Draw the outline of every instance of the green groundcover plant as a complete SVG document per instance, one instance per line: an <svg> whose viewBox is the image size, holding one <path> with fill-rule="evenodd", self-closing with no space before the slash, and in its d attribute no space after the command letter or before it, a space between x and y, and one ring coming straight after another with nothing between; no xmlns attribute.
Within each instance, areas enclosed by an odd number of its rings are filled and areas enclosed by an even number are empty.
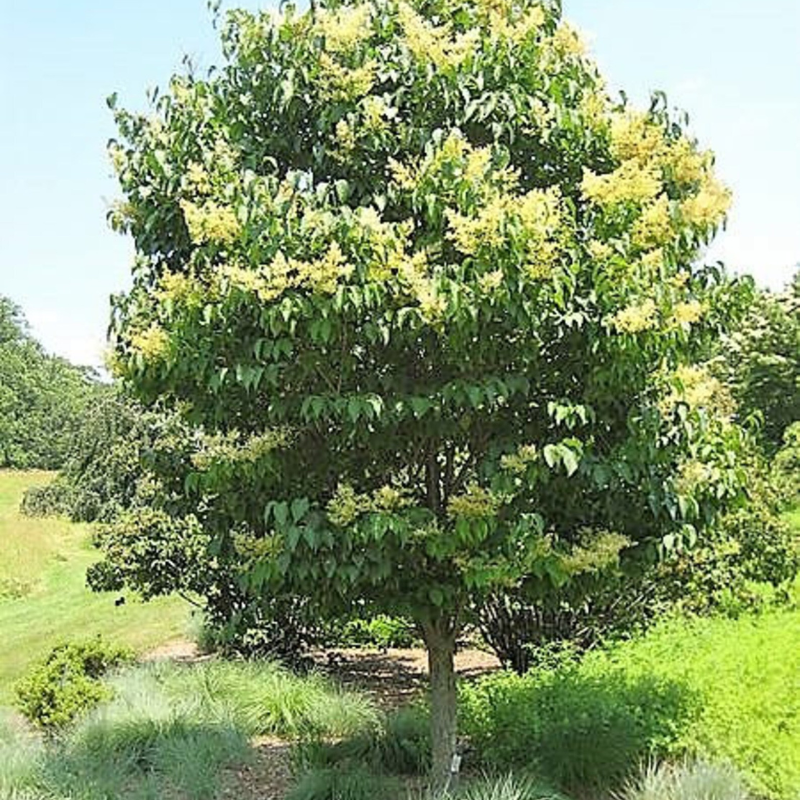
<svg viewBox="0 0 800 800"><path fill-rule="evenodd" d="M127 529L187 546L234 565L234 584L252 597L304 597L323 614L339 614L358 599L380 613L405 614L421 629L431 662L433 771L443 782L456 745L453 649L472 607L490 592L523 583L534 598L570 584L576 592L622 560L693 545L720 508L738 499L745 475L735 456L744 442L723 389L699 364L730 317L749 297L749 288L696 261L725 218L731 195L714 175L712 154L699 148L660 96L644 111L610 97L578 34L562 18L558 2L371 1L355 4L330 2L301 13L289 5L280 14L232 11L219 21L226 63L210 75L176 75L146 116L123 110L111 99L119 134L110 149L124 198L110 213L111 224L134 237L136 253L132 290L114 299L112 369L146 403L162 402L203 430L194 451L171 465L170 493L126 522ZM114 541L114 568L131 584L152 584L153 573L135 566L138 537ZM165 592L180 582L169 569L155 578Z"/></svg>

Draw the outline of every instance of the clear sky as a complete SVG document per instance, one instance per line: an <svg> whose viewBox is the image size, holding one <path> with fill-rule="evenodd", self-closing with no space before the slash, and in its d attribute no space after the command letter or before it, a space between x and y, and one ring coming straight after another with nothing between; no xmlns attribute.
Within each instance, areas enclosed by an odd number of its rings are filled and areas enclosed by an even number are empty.
<svg viewBox="0 0 800 800"><path fill-rule="evenodd" d="M98 364L105 336L110 294L126 287L132 246L105 226L105 213L116 192L104 146L115 131L104 99L115 90L125 106L144 108L146 87L165 84L187 53L201 68L219 61L217 39L203 0L0 0L0 291L24 307L35 333L48 349L82 363ZM690 112L693 132L717 153L720 174L734 189L736 202L727 228L706 258L725 261L732 270L752 272L761 284L780 288L800 258L800 0L564 0L566 17L584 31L612 88L625 88L634 101L645 103L651 89L665 89L672 103ZM254 8L264 4L243 0L237 4Z"/></svg>

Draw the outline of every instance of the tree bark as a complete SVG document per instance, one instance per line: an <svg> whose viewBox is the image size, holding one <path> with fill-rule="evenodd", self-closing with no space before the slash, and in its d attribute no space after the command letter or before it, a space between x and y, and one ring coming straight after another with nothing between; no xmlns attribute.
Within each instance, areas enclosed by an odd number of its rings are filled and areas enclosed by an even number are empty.
<svg viewBox="0 0 800 800"><path fill-rule="evenodd" d="M456 750L456 720L457 702L454 663L456 636L455 626L448 620L441 618L422 624L428 654L430 690L432 752L432 782L435 790L440 790L446 787L450 778L451 767Z"/></svg>

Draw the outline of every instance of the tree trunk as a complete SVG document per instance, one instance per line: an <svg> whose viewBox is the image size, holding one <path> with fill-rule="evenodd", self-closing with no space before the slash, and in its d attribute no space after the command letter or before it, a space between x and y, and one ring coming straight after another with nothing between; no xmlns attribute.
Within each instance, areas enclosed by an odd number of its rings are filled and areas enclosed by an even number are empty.
<svg viewBox="0 0 800 800"><path fill-rule="evenodd" d="M440 790L448 786L453 759L456 752L456 708L457 704L454 663L456 635L455 626L448 620L440 618L422 625L428 653L430 688L432 750L432 780L434 789Z"/></svg>

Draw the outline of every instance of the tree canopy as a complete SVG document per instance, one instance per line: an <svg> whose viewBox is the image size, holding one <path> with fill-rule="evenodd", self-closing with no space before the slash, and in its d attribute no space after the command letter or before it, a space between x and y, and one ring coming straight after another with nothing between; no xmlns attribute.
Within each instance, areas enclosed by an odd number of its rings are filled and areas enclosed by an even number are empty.
<svg viewBox="0 0 800 800"><path fill-rule="evenodd" d="M163 527L202 530L209 551L238 561L238 586L255 595L301 595L331 613L359 599L413 616L423 631L431 664L435 769L440 778L448 771L456 735L452 659L456 637L472 607L489 593L523 584L537 598L632 558L692 545L721 506L737 499L745 476L735 457L744 434L729 421L732 408L724 389L699 363L749 291L714 268L697 266L698 257L724 219L731 193L714 175L712 154L700 149L659 95L641 112L611 97L577 32L563 20L557 2L373 2L280 13L232 12L221 22L225 64L207 76L177 75L146 116L114 107L120 136L110 147L125 199L111 212L111 224L134 237L137 254L131 291L116 298L113 321L116 373L146 402L164 401L202 429L193 452L179 464L182 491L161 509Z"/></svg>
<svg viewBox="0 0 800 800"><path fill-rule="evenodd" d="M89 371L75 366L61 358L47 354L31 335L22 310L8 298L0 296L0 467L26 468L35 467L51 469L58 468L64 460L94 379Z"/></svg>

